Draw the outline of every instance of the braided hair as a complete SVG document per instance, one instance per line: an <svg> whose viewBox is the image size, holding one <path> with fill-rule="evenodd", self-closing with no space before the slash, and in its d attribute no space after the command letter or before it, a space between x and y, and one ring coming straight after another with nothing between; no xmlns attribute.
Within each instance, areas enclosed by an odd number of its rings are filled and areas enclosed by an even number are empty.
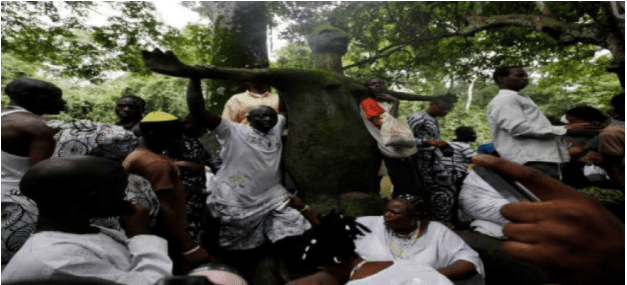
<svg viewBox="0 0 627 285"><path fill-rule="evenodd" d="M315 226L307 231L297 238L296 244L293 257L295 263L306 270L314 270L319 266L339 264L346 262L352 257L356 256L354 240L363 237L364 232L371 232L368 228L357 222L354 217L346 216L339 212L333 210L327 215L319 215L320 224Z"/></svg>

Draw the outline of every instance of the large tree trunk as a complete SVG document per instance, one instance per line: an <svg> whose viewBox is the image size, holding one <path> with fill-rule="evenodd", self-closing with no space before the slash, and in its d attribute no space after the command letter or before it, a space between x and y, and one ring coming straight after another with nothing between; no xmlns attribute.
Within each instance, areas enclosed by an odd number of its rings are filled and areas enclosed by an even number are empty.
<svg viewBox="0 0 627 285"><path fill-rule="evenodd" d="M207 10L213 23L213 40L211 48L211 64L218 67L245 68L264 68L269 66L266 38L267 24L268 20L265 2L226 2L220 1L208 2L204 1L200 4ZM209 81L207 108L214 113L221 114L225 103L232 95L246 91L246 87L240 82L217 80Z"/></svg>

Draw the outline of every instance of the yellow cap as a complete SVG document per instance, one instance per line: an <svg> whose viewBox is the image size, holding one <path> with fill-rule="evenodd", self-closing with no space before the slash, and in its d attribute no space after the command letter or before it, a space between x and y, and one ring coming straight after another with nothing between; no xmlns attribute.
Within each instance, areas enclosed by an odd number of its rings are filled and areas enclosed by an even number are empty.
<svg viewBox="0 0 627 285"><path fill-rule="evenodd" d="M154 111L145 116L141 121L142 122L158 122L175 121L179 119L175 116L171 114L164 112L158 111Z"/></svg>

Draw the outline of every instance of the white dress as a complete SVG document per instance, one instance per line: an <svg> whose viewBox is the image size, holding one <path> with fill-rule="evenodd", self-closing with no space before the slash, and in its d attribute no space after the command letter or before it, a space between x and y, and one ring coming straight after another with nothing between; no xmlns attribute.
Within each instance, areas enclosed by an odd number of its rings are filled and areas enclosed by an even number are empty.
<svg viewBox="0 0 627 285"><path fill-rule="evenodd" d="M356 248L356 252L363 258L370 261L405 260L413 261L428 266L437 270L449 266L459 260L464 260L473 264L478 274L469 279L453 283L458 284L484 284L485 273L482 262L477 252L471 248L456 234L445 226L438 222L429 222L424 231L412 246L410 243L407 248L400 246L396 249L398 254L401 248L405 248L405 252L400 258L391 252L390 235L388 228L384 224L382 216L357 217L358 222L369 228L372 232L366 234L364 238L355 241Z"/></svg>
<svg viewBox="0 0 627 285"><path fill-rule="evenodd" d="M446 285L453 284L451 281L431 267L420 265L412 261L399 260L394 262L394 264L387 268L373 275L364 278L351 281L345 285L370 285L375 284L398 285L408 285L412 284L429 285Z"/></svg>

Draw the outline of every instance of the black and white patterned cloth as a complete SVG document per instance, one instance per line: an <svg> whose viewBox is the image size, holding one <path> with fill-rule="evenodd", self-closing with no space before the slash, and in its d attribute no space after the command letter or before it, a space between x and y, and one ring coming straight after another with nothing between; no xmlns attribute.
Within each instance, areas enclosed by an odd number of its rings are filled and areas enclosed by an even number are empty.
<svg viewBox="0 0 627 285"><path fill-rule="evenodd" d="M104 157L120 161L137 146L137 138L130 132L123 129L122 127L96 123L84 120L77 120L68 123L54 120L47 123L50 127L60 130L55 136L57 144L52 157L66 157L80 155L86 155ZM15 189L3 189L2 200L2 264L5 265L35 230L38 214L38 210L35 202L25 196L15 186ZM133 174L129 174L125 200L134 200L150 209L151 225L154 226L159 209L159 200L146 179ZM117 217L91 219L92 224L118 230L122 230Z"/></svg>
<svg viewBox="0 0 627 285"><path fill-rule="evenodd" d="M426 187L425 192L425 201L429 202L430 211L430 215L429 219L438 221L449 222L453 218L454 205L457 193L452 181L447 173L441 161L442 156L438 149L432 146L423 145L426 140L440 140L440 131L438 121L423 111L412 114L408 118L408 123L414 134L419 150L417 154L418 160L419 168L423 175Z"/></svg>
<svg viewBox="0 0 627 285"><path fill-rule="evenodd" d="M201 237L206 227L206 218L207 208L206 206L207 192L206 186L207 180L205 173L195 173L185 169L180 169L180 176L186 195L186 205L188 225L187 231L197 244L201 244ZM200 140L196 138L185 136L183 141L178 150L168 156L175 161L189 161L203 166L210 165L211 156L206 150Z"/></svg>
<svg viewBox="0 0 627 285"><path fill-rule="evenodd" d="M275 242L289 236L294 236L302 234L312 226L300 212L289 206L281 207L284 202L284 197L278 197L267 202L246 207L232 206L216 203L211 196L208 200L208 205L213 215L219 217L220 223L219 243L221 247L231 250L240 250L251 249L260 246L267 240Z"/></svg>
<svg viewBox="0 0 627 285"><path fill-rule="evenodd" d="M137 139L131 131L126 130L120 126L92 122L87 120L75 120L71 122L65 122L53 120L47 123L50 127L60 130L54 137L57 142L53 157L66 157L80 155L84 155L100 157L104 157L121 162L132 151L137 147L138 143ZM144 206L150 208L151 226L155 225L157 216L159 209L159 200L147 180L140 176L133 174L129 174L125 200L134 200ZM110 217L108 218L91 219L92 224L117 230L122 230L119 221L119 217Z"/></svg>

